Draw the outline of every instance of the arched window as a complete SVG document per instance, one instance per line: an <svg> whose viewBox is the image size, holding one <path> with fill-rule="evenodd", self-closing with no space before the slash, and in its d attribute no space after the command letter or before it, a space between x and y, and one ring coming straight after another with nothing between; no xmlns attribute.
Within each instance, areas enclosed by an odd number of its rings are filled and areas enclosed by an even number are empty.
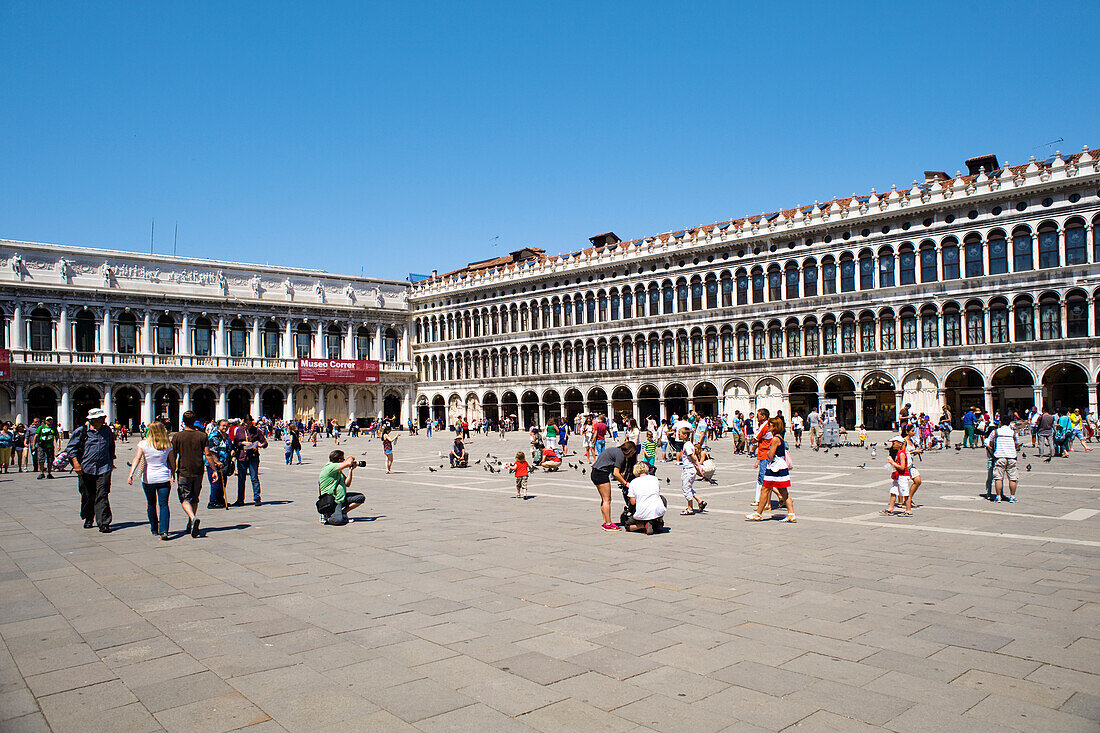
<svg viewBox="0 0 1100 733"><path fill-rule="evenodd" d="M243 319L235 319L231 321L229 328L229 356L239 358L245 356L247 349L247 331Z"/></svg>
<svg viewBox="0 0 1100 733"><path fill-rule="evenodd" d="M212 322L205 316L200 316L195 320L192 338L193 355L201 357L207 357L212 354L213 334Z"/></svg>
<svg viewBox="0 0 1100 733"><path fill-rule="evenodd" d="M397 336L393 329L387 327L383 333L382 343L383 355L383 360L389 362L397 362Z"/></svg>
<svg viewBox="0 0 1100 733"><path fill-rule="evenodd" d="M656 316L660 314L661 292L657 285L653 283L648 291L649 299L649 304L648 308L650 316ZM671 305L671 285L668 285L669 302Z"/></svg>
<svg viewBox="0 0 1100 733"><path fill-rule="evenodd" d="M596 346L590 342L586 345L585 353L586 351L586 364L588 371L596 371Z"/></svg>
<svg viewBox="0 0 1100 733"><path fill-rule="evenodd" d="M748 361L749 357L749 338L747 330L739 330L736 335L737 349L737 359L740 361Z"/></svg>
<svg viewBox="0 0 1100 733"><path fill-rule="evenodd" d="M653 335L649 341L649 350L650 366L657 367L661 365L661 354L662 342L657 336ZM668 338L668 354L669 356L668 363L671 364L671 337Z"/></svg>
<svg viewBox="0 0 1100 733"><path fill-rule="evenodd" d="M563 311L561 302L556 299L553 303L553 325L555 328L562 326L562 315ZM506 322L506 321L502 319L502 326L506 326Z"/></svg>
<svg viewBox="0 0 1100 733"><path fill-rule="evenodd" d="M599 346L600 362L600 372L607 371L607 345L601 341Z"/></svg>
<svg viewBox="0 0 1100 733"><path fill-rule="evenodd" d="M818 293L818 269L816 260L811 259L804 261L803 268L803 296L808 297L816 296Z"/></svg>
<svg viewBox="0 0 1100 733"><path fill-rule="evenodd" d="M855 281L855 275L856 265L851 253L846 253L841 256L840 266L841 292L852 292L856 290Z"/></svg>
<svg viewBox="0 0 1100 733"><path fill-rule="evenodd" d="M980 303L968 303L966 309L966 322L967 344L972 345L979 345L985 343L985 326L983 309Z"/></svg>
<svg viewBox="0 0 1100 733"><path fill-rule="evenodd" d="M786 339L787 357L790 358L798 357L800 354L801 333L797 321L791 320L787 322L786 333Z"/></svg>
<svg viewBox="0 0 1100 733"><path fill-rule="evenodd" d="M811 319L803 324L803 339L805 350L806 357L816 357L819 353L819 329L816 321Z"/></svg>
<svg viewBox="0 0 1100 733"><path fill-rule="evenodd" d="M1013 272L1033 270L1033 250L1031 232L1025 227L1020 227L1013 231Z"/></svg>
<svg viewBox="0 0 1100 733"><path fill-rule="evenodd" d="M871 290L875 288L874 278L875 268L873 255L870 250L863 250L859 256L859 290Z"/></svg>
<svg viewBox="0 0 1100 733"><path fill-rule="evenodd" d="M666 334L663 339L664 361L664 366L670 366L674 365L674 349L675 345L674 340L671 334Z"/></svg>
<svg viewBox="0 0 1100 733"><path fill-rule="evenodd" d="M759 268L755 268L752 272L752 299L753 303L762 303L764 300L764 293L765 279L763 271Z"/></svg>
<svg viewBox="0 0 1100 733"><path fill-rule="evenodd" d="M542 314L542 321L541 319L542 328L549 328L551 321L551 307L548 301L544 301L541 306ZM493 328L492 333L496 334L495 317L493 323Z"/></svg>
<svg viewBox="0 0 1100 733"><path fill-rule="evenodd" d="M609 304L607 295L601 291L598 297L598 322L606 322L608 319L608 308Z"/></svg>
<svg viewBox="0 0 1100 733"><path fill-rule="evenodd" d="M782 294L783 276L778 266L774 265L768 269L768 300L772 302L782 300Z"/></svg>
<svg viewBox="0 0 1100 733"><path fill-rule="evenodd" d="M1030 297L1020 297L1015 300L1014 305L1014 341L1019 342L1035 340L1034 307Z"/></svg>
<svg viewBox="0 0 1100 733"><path fill-rule="evenodd" d="M769 358L773 359L781 359L783 356L783 339L781 327L778 322L773 322L769 324L768 333Z"/></svg>
<svg viewBox="0 0 1100 733"><path fill-rule="evenodd" d="M835 320L832 316L826 316L822 322L822 329L823 351L824 355L833 355L837 354L837 326Z"/></svg>
<svg viewBox="0 0 1100 733"><path fill-rule="evenodd" d="M732 362L734 359L734 341L732 332L728 331L723 331L721 335L721 358L723 362Z"/></svg>
<svg viewBox="0 0 1100 733"><path fill-rule="evenodd" d="M927 348L939 346L939 322L934 307L928 306L922 308L921 317L922 347Z"/></svg>
<svg viewBox="0 0 1100 733"><path fill-rule="evenodd" d="M753 341L753 360L764 360L766 351L765 334L762 324L753 327L752 337Z"/></svg>
<svg viewBox="0 0 1100 733"><path fill-rule="evenodd" d="M1065 259L1066 265L1086 264L1086 241L1084 223L1081 219L1073 219L1065 224Z"/></svg>
<svg viewBox="0 0 1100 733"><path fill-rule="evenodd" d="M917 318L914 308L903 308L900 314L900 324L901 346L902 350L911 350L917 348Z"/></svg>
<svg viewBox="0 0 1100 733"><path fill-rule="evenodd" d="M1093 262L1100 262L1100 216L1093 219ZM1095 299L1095 302L1100 303L1100 299Z"/></svg>
<svg viewBox="0 0 1100 733"><path fill-rule="evenodd" d="M342 335L340 326L334 323L327 327L325 335L325 345L326 355L328 359L340 359L341 355Z"/></svg>
<svg viewBox="0 0 1100 733"><path fill-rule="evenodd" d="M748 280L747 275L744 270L739 270L736 277L737 301L737 305L744 305L748 303Z"/></svg>
<svg viewBox="0 0 1100 733"><path fill-rule="evenodd" d="M1002 298L997 298L990 302L990 332L989 337L990 343L1007 343L1009 340L1009 323L1007 302Z"/></svg>
<svg viewBox="0 0 1100 733"><path fill-rule="evenodd" d="M79 353L93 353L96 349L96 319L92 312L87 310L82 310L76 316L74 322L74 348ZM2 333L0 333L0 347L4 346ZM0 323L2 323L2 315L0 315Z"/></svg>
<svg viewBox="0 0 1100 733"><path fill-rule="evenodd" d="M673 285L669 282L666 282L663 287L662 291L663 295L663 314L671 314L675 312L675 294Z"/></svg>
<svg viewBox="0 0 1100 733"><path fill-rule="evenodd" d="M995 230L988 235L988 241L989 275L1007 274L1008 270L1008 250L1004 233L999 230Z"/></svg>
<svg viewBox="0 0 1100 733"><path fill-rule="evenodd" d="M642 338L640 338L635 341L635 357L637 368L645 368L647 361L646 341Z"/></svg>
<svg viewBox="0 0 1100 733"><path fill-rule="evenodd" d="M687 312L688 308L689 289L687 284L681 281L676 288L676 302L677 300L676 312L682 313Z"/></svg>
<svg viewBox="0 0 1100 733"><path fill-rule="evenodd" d="M167 314L163 314L158 317L155 332L156 353L159 355L169 355L174 354L175 348L175 322L171 315Z"/></svg>
<svg viewBox="0 0 1100 733"><path fill-rule="evenodd" d="M822 293L828 295L836 293L836 266L832 256L827 256L822 260L821 271L821 275Z"/></svg>
<svg viewBox="0 0 1100 733"><path fill-rule="evenodd" d="M677 365L687 365L689 362L689 340L686 333L681 332L677 337Z"/></svg>
<svg viewBox="0 0 1100 733"><path fill-rule="evenodd" d="M295 332L295 349L296 357L300 359L309 358L311 354L312 338L312 330L308 323L301 323L297 325Z"/></svg>
<svg viewBox="0 0 1100 733"><path fill-rule="evenodd" d="M884 247L879 250L879 279L880 287L895 287L895 270L894 251L889 247Z"/></svg>
<svg viewBox="0 0 1100 733"><path fill-rule="evenodd" d="M972 233L966 237L964 241L965 257L965 270L967 278L979 277L984 275L984 255L981 238L978 234Z"/></svg>
<svg viewBox="0 0 1100 733"><path fill-rule="evenodd" d="M718 359L718 337L717 333L713 331L709 331L706 335L706 361L709 363L715 363Z"/></svg>
<svg viewBox="0 0 1100 733"><path fill-rule="evenodd" d="M268 321L265 325L263 335L264 358L278 358L280 354L280 332L278 324L273 321Z"/></svg>
<svg viewBox="0 0 1100 733"><path fill-rule="evenodd" d="M731 306L733 302L733 280L728 272L722 274L721 285L721 297L722 306L725 307ZM1098 223L1096 228L1100 228L1100 223Z"/></svg>
<svg viewBox="0 0 1100 733"><path fill-rule="evenodd" d="M921 282L924 283L934 282L938 280L938 275L937 258L934 244L929 241L921 243L920 256Z"/></svg>
<svg viewBox="0 0 1100 733"><path fill-rule="evenodd" d="M367 360L371 358L371 334L369 329L364 326L357 327L355 339L356 358L360 360Z"/></svg>
<svg viewBox="0 0 1100 733"><path fill-rule="evenodd" d="M1038 229L1039 249L1039 263L1040 269L1058 268L1060 265L1058 234L1056 227L1050 223L1046 223Z"/></svg>
<svg viewBox="0 0 1100 733"><path fill-rule="evenodd" d="M841 320L841 345L843 353L855 353L856 349L856 326L854 318L851 314L845 314Z"/></svg>
<svg viewBox="0 0 1100 733"><path fill-rule="evenodd" d="M53 351L53 325L52 314L46 308L37 308L32 311L29 324L30 342L30 350L35 351Z"/></svg>
<svg viewBox="0 0 1100 733"><path fill-rule="evenodd" d="M860 315L859 326L859 331L860 351L865 352L871 352L876 350L876 330L874 318L872 314L866 312Z"/></svg>
<svg viewBox="0 0 1100 733"><path fill-rule="evenodd" d="M618 290L613 290L610 296L610 318L612 321L616 321L620 319L621 311L621 300Z"/></svg>
<svg viewBox="0 0 1100 733"><path fill-rule="evenodd" d="M703 362L703 338L700 334L696 333L691 336L691 364L699 364Z"/></svg>
<svg viewBox="0 0 1100 733"><path fill-rule="evenodd" d="M1085 292L1074 290L1066 295L1066 330L1067 338L1083 338L1088 336L1088 316L1087 301Z"/></svg>
<svg viewBox="0 0 1100 733"><path fill-rule="evenodd" d="M613 341L610 346L611 363L611 367L613 370L617 370L621 368L621 354L622 350L619 341Z"/></svg>
<svg viewBox="0 0 1100 733"><path fill-rule="evenodd" d="M887 310L882 312L879 316L881 337L880 338L880 349L883 351L891 351L895 349L897 345L896 324L892 310Z"/></svg>
<svg viewBox="0 0 1100 733"><path fill-rule="evenodd" d="M1062 338L1061 319L1061 308L1057 295L1053 294L1041 296L1040 303L1040 339L1045 340L1057 340Z"/></svg>
<svg viewBox="0 0 1100 733"><path fill-rule="evenodd" d="M622 316L624 319L628 319L632 318L633 293L628 289L624 289L622 296Z"/></svg>
<svg viewBox="0 0 1100 733"><path fill-rule="evenodd" d="M713 309L718 307L718 302L719 284L717 279L708 279L706 283L706 307L709 309Z"/></svg>
<svg viewBox="0 0 1100 733"><path fill-rule="evenodd" d="M703 292L704 288L702 282L697 280L691 284L691 310L695 311L702 310L703 306Z"/></svg>
<svg viewBox="0 0 1100 733"><path fill-rule="evenodd" d="M785 281L786 299L791 300L796 300L799 296L799 289L800 277L797 264L792 261L785 266Z"/></svg>
<svg viewBox="0 0 1100 733"><path fill-rule="evenodd" d="M957 346L962 345L961 318L958 305L953 303L949 303L943 307L944 337L943 336L944 346Z"/></svg>
<svg viewBox="0 0 1100 733"><path fill-rule="evenodd" d="M916 284L916 254L912 243L903 243L899 248L899 282L901 286Z"/></svg>
<svg viewBox="0 0 1100 733"><path fill-rule="evenodd" d="M949 238L941 244L941 256L943 272L943 278L945 281L949 280L960 279L960 255L958 243L954 238Z"/></svg>

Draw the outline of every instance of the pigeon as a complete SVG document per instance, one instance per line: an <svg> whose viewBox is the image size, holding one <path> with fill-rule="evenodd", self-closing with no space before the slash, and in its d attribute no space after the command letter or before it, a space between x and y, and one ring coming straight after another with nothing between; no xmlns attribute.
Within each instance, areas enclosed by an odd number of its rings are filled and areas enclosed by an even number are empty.
<svg viewBox="0 0 1100 733"><path fill-rule="evenodd" d="M670 478L668 477L666 477L666 484L669 484L670 482Z"/></svg>
<svg viewBox="0 0 1100 733"><path fill-rule="evenodd" d="M437 454L439 458L442 458L443 456L442 452L440 451L438 451Z"/></svg>
<svg viewBox="0 0 1100 733"><path fill-rule="evenodd" d="M866 462L863 463L858 465L857 468L862 469L864 469L866 466Z"/></svg>
<svg viewBox="0 0 1100 733"><path fill-rule="evenodd" d="M444 467L443 464L440 464L439 467L441 469Z"/></svg>
<svg viewBox="0 0 1100 733"><path fill-rule="evenodd" d="M479 459L474 462L475 465L480 465L481 463L481 459Z"/></svg>
<svg viewBox="0 0 1100 733"><path fill-rule="evenodd" d="M1026 458L1026 452L1021 451L1021 457Z"/></svg>
<svg viewBox="0 0 1100 733"><path fill-rule="evenodd" d="M876 458L877 453L877 449L873 447L872 446L870 454L872 459Z"/></svg>
<svg viewBox="0 0 1100 733"><path fill-rule="evenodd" d="M486 458L492 458L491 453L487 453Z"/></svg>
<svg viewBox="0 0 1100 733"><path fill-rule="evenodd" d="M587 469L583 468L581 470L582 475L584 475L586 474L586 470Z"/></svg>
<svg viewBox="0 0 1100 733"><path fill-rule="evenodd" d="M437 469L434 468L429 466L428 468L429 472L436 472Z"/></svg>
<svg viewBox="0 0 1100 733"><path fill-rule="evenodd" d="M956 452L960 452L962 448L962 445L960 444L956 444L955 447Z"/></svg>
<svg viewBox="0 0 1100 733"><path fill-rule="evenodd" d="M1029 463L1028 463L1025 468L1026 468L1026 471L1030 472L1032 469L1032 465Z"/></svg>
<svg viewBox="0 0 1100 733"><path fill-rule="evenodd" d="M839 458L840 456L839 452L834 454L836 458Z"/></svg>

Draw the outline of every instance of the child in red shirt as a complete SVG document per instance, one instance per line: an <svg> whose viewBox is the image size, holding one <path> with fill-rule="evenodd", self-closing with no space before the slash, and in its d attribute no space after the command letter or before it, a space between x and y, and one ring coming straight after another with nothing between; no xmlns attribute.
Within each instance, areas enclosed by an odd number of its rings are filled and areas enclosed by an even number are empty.
<svg viewBox="0 0 1100 733"><path fill-rule="evenodd" d="M514 463L507 464L507 468L514 473L516 481L516 493L515 498L527 499L527 487L530 468L522 451L516 454Z"/></svg>

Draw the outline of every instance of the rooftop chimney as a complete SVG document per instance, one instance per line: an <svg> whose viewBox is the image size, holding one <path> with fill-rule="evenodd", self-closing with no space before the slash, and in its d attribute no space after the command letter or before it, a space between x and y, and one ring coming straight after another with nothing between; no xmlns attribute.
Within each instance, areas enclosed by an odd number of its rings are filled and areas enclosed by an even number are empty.
<svg viewBox="0 0 1100 733"><path fill-rule="evenodd" d="M994 153L970 158L965 161L969 175L976 175L980 173L983 168L988 175L1000 168L997 157Z"/></svg>

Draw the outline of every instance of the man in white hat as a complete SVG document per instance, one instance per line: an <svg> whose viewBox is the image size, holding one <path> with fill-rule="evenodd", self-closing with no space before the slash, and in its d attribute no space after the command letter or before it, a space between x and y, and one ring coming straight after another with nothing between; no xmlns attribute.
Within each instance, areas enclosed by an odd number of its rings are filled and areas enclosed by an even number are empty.
<svg viewBox="0 0 1100 733"><path fill-rule="evenodd" d="M109 533L112 516L109 500L110 481L115 459L115 437L113 431L105 425L106 412L99 408L94 408L88 414L88 422L74 431L66 448L66 452L78 476L78 486L81 498L80 514L86 528L92 528L94 520L101 533Z"/></svg>

